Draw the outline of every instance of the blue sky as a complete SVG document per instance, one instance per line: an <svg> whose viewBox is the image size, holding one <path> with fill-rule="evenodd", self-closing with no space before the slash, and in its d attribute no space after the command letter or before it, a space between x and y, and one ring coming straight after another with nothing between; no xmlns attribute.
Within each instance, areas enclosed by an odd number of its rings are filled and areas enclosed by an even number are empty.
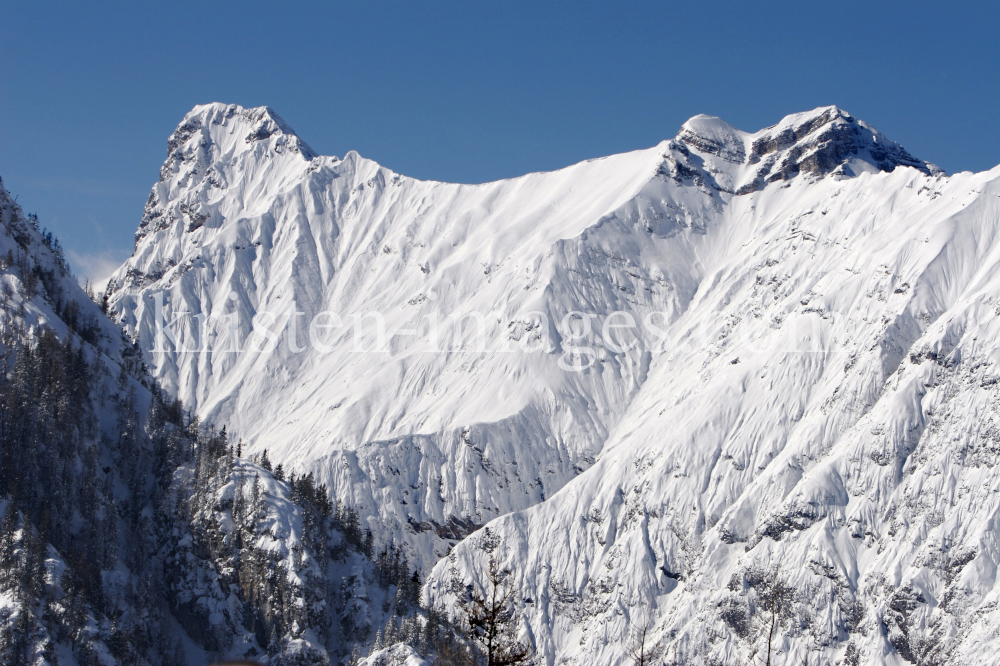
<svg viewBox="0 0 1000 666"><path fill-rule="evenodd" d="M342 155L351 148L399 172L421 178L473 183L557 168L588 158L649 146L675 135L684 119L706 112L752 132L790 113L834 103L869 122L916 155L952 171L988 169L1000 163L1000 2L685 2L367 2L276 3L236 2L102 3L34 2L6 3L0 23L0 177L22 205L60 238L78 275L102 278L129 255L142 208L166 153L166 137L192 105L213 101L272 106L319 153Z"/></svg>

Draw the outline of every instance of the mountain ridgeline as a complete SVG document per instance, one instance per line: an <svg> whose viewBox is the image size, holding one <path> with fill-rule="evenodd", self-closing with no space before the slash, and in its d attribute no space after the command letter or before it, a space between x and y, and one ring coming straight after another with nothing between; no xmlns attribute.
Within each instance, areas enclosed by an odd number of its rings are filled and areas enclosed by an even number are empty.
<svg viewBox="0 0 1000 666"><path fill-rule="evenodd" d="M685 314L723 256L719 221L756 202L759 191L802 187L806 181L840 182L897 169L936 178L941 170L916 158L869 126L834 106L791 116L773 127L749 135L716 118L697 116L686 123L677 137L651 148L495 183L463 185L413 180L350 152L342 158L316 155L271 109L214 104L194 108L168 139L168 153L137 230L135 254L111 277L107 291L110 312L143 349L157 381L207 422L226 423L255 453L267 448L275 459L314 475L409 551L426 571L461 538L491 519L537 505L592 465L640 392L665 331ZM596 366L584 372L563 371L574 342L562 323L569 312L587 313L597 336L611 312L624 313L611 323L650 321L621 352L599 344ZM375 337L378 326L391 338L382 345Z"/></svg>

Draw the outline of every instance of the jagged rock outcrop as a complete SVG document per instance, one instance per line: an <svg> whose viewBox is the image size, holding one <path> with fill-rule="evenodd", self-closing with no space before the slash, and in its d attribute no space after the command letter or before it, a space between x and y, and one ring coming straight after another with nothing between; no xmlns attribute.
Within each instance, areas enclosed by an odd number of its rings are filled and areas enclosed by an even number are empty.
<svg viewBox="0 0 1000 666"><path fill-rule="evenodd" d="M810 115L801 114L787 118L777 125L763 130L752 138L747 163L756 166L752 180L736 190L741 195L761 189L765 184L790 179L801 173L817 176L832 174L851 176L874 168L888 173L900 166L910 166L930 175L944 174L938 167L915 158L898 144L889 140L872 127L836 107L828 107Z"/></svg>

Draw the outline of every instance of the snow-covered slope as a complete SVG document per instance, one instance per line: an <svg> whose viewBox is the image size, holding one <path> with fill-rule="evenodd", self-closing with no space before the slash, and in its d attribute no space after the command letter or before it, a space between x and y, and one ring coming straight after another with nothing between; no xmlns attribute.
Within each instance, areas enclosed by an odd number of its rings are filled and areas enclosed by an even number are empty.
<svg viewBox="0 0 1000 666"><path fill-rule="evenodd" d="M779 569L800 591L783 645L874 663L972 653L989 640L995 563L994 447L996 275L1000 172L946 175L835 106L798 114L751 135L705 115L687 121L676 138L652 148L495 183L463 185L415 181L350 153L342 159L316 156L272 111L214 104L193 109L170 138L168 159L147 205L133 257L111 278L110 308L138 339L156 376L204 418L219 421L285 466L312 472L429 567L454 539L496 516L515 567L524 576L526 629L549 661L621 662L629 621L644 607L671 659L688 663L745 659L756 634L763 572ZM455 567L471 576L478 556L473 538L454 551ZM438 601L440 586L453 565L442 561L426 592ZM378 350L374 314L383 317L387 343ZM471 311L484 315L485 343L477 334ZM159 306L169 335L157 328Z"/></svg>
<svg viewBox="0 0 1000 666"><path fill-rule="evenodd" d="M627 663L623 651L633 627L650 618L667 663L743 663L766 649L767 603L774 578L791 587L782 607L787 616L773 643L780 663L808 663L889 664L998 663L998 511L1000 507L998 376L1000 323L1000 168L942 178L907 168L845 180L799 181L734 198L710 228L701 253L705 278L652 364L647 380L611 432L597 463L540 506L498 520L490 526L501 534L525 591L524 614L547 663ZM457 568L471 575L483 559L472 540L456 548ZM437 567L427 593L440 604L453 562Z"/></svg>
<svg viewBox="0 0 1000 666"><path fill-rule="evenodd" d="M231 430L288 465L314 471L354 507L396 527L396 536L412 542L427 566L447 550L438 537L457 537L489 519L542 501L591 464L645 379L659 328L643 328L644 344L616 352L604 347L594 368L567 373L573 335L563 318L575 311L604 316L619 310L661 326L684 314L705 276L705 252L717 243L713 230L734 194L795 176L836 179L904 164L935 171L834 106L795 116L754 135L739 132L718 119L696 116L677 138L652 148L496 183L463 185L416 181L396 174L352 152L342 159L316 156L272 111L215 104L194 108L168 140L169 154L138 231L134 256L111 278L110 305L148 353L155 376L206 419L228 423ZM377 351L375 315L383 316L387 343ZM318 323L343 327L308 330L321 312ZM284 331L277 345L267 337Z"/></svg>

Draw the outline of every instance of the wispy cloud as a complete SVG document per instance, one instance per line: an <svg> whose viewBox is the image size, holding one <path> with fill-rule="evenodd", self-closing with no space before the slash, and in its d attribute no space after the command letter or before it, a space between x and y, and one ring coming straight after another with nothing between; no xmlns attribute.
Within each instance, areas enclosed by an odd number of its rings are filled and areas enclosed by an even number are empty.
<svg viewBox="0 0 1000 666"><path fill-rule="evenodd" d="M67 249L66 254L72 268L82 284L88 279L97 293L102 292L106 286L109 279L114 272L130 255L129 251L116 248L109 248L101 251L89 253L82 253Z"/></svg>

